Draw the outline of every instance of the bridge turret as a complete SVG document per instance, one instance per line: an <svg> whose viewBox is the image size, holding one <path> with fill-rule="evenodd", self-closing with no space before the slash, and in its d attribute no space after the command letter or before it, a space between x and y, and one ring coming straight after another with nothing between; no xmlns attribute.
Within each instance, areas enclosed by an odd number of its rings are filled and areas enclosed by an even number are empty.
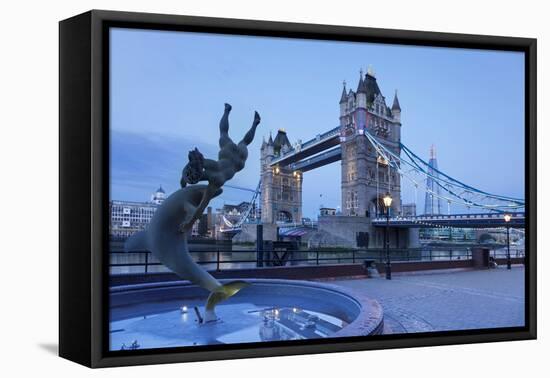
<svg viewBox="0 0 550 378"><path fill-rule="evenodd" d="M364 71L360 70L360 78L357 90L355 108L355 132L362 134L366 126L367 114L367 91L366 82L363 78L363 72Z"/></svg>
<svg viewBox="0 0 550 378"><path fill-rule="evenodd" d="M287 136L285 129L280 128L282 129L279 129L277 134L274 140L273 145L275 155L279 155L283 154L289 150L292 146Z"/></svg>
<svg viewBox="0 0 550 378"><path fill-rule="evenodd" d="M401 120L401 110L398 98L397 91L396 89L395 92L395 96L394 94L393 104L391 110L392 116L396 121L400 122Z"/></svg>
<svg viewBox="0 0 550 378"><path fill-rule="evenodd" d="M270 135L269 139L265 145L262 145L261 152L261 199L262 205L261 216L263 224L273 224L279 222L300 222L302 215L302 172L298 171L294 171L291 167L278 164L271 164L274 160L292 149L292 146L284 129L279 129L275 138Z"/></svg>
<svg viewBox="0 0 550 378"><path fill-rule="evenodd" d="M346 86L346 81L343 81L343 87L341 96L339 104L340 106L340 126L345 126L345 121L347 110L347 104L348 98Z"/></svg>
<svg viewBox="0 0 550 378"><path fill-rule="evenodd" d="M346 103L347 99L346 81L344 79L343 84L343 88L339 104L341 105ZM341 110L344 109L341 106ZM341 115L343 112L341 111Z"/></svg>
<svg viewBox="0 0 550 378"><path fill-rule="evenodd" d="M265 142L265 137L261 147L261 157L262 161L269 157L269 161L271 161L274 156L274 145L272 136L270 131L270 133L269 138L267 142Z"/></svg>

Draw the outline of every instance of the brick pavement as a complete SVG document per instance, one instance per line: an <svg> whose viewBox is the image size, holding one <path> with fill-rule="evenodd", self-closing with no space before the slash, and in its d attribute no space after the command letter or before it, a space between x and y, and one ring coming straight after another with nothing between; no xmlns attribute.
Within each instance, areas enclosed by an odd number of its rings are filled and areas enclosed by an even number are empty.
<svg viewBox="0 0 550 378"><path fill-rule="evenodd" d="M436 273L432 272L404 275L394 275L391 281L385 280L383 276L379 278L363 279L337 280L330 283L360 290L367 290L368 296L379 301L384 310L386 329L388 333L418 332L523 326L525 303L524 295L525 271L522 266L514 266L511 272L502 267L492 270L473 270Z"/></svg>

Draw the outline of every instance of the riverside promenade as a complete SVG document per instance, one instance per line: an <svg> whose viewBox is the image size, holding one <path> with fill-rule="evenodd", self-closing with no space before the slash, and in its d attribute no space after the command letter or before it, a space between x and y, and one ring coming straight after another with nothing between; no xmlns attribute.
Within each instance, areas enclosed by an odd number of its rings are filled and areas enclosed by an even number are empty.
<svg viewBox="0 0 550 378"><path fill-rule="evenodd" d="M523 326L525 321L525 297L524 293L525 271L523 265L513 265L511 272L502 266L496 269L487 270L437 271L419 272L411 274L395 274L391 280L386 280L382 274L380 278L336 280L330 283L363 291L368 296L379 301L384 310L385 333L407 333Z"/></svg>

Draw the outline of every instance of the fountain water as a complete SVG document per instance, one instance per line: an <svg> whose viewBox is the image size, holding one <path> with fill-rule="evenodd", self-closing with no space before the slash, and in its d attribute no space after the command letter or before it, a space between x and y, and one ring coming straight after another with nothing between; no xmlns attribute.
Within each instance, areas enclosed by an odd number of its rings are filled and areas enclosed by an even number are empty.
<svg viewBox="0 0 550 378"><path fill-rule="evenodd" d="M119 350L123 344L127 345L137 340L141 348L151 348L273 341L373 335L381 333L383 326L383 313L379 304L360 293L323 283L304 281L260 279L251 279L248 286L237 295L230 298L216 309L221 321L203 324L193 309L195 305L202 313L204 300L208 294L203 288L182 281L116 287L111 289L111 306L110 341L111 350ZM187 311L182 311L183 306L187 307Z"/></svg>

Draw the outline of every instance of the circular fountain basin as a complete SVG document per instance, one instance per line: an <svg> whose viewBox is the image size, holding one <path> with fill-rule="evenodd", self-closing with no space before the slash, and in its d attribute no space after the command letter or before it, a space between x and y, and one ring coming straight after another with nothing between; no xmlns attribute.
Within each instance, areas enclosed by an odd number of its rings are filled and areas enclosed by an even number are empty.
<svg viewBox="0 0 550 378"><path fill-rule="evenodd" d="M111 287L110 296L110 350L137 349L273 341L335 337L362 336L382 333L383 324L383 310L377 302L360 293L329 284L306 281L263 279L246 279L250 284L234 296L218 305L215 309L220 321L209 323L200 323L208 291L183 281Z"/></svg>

